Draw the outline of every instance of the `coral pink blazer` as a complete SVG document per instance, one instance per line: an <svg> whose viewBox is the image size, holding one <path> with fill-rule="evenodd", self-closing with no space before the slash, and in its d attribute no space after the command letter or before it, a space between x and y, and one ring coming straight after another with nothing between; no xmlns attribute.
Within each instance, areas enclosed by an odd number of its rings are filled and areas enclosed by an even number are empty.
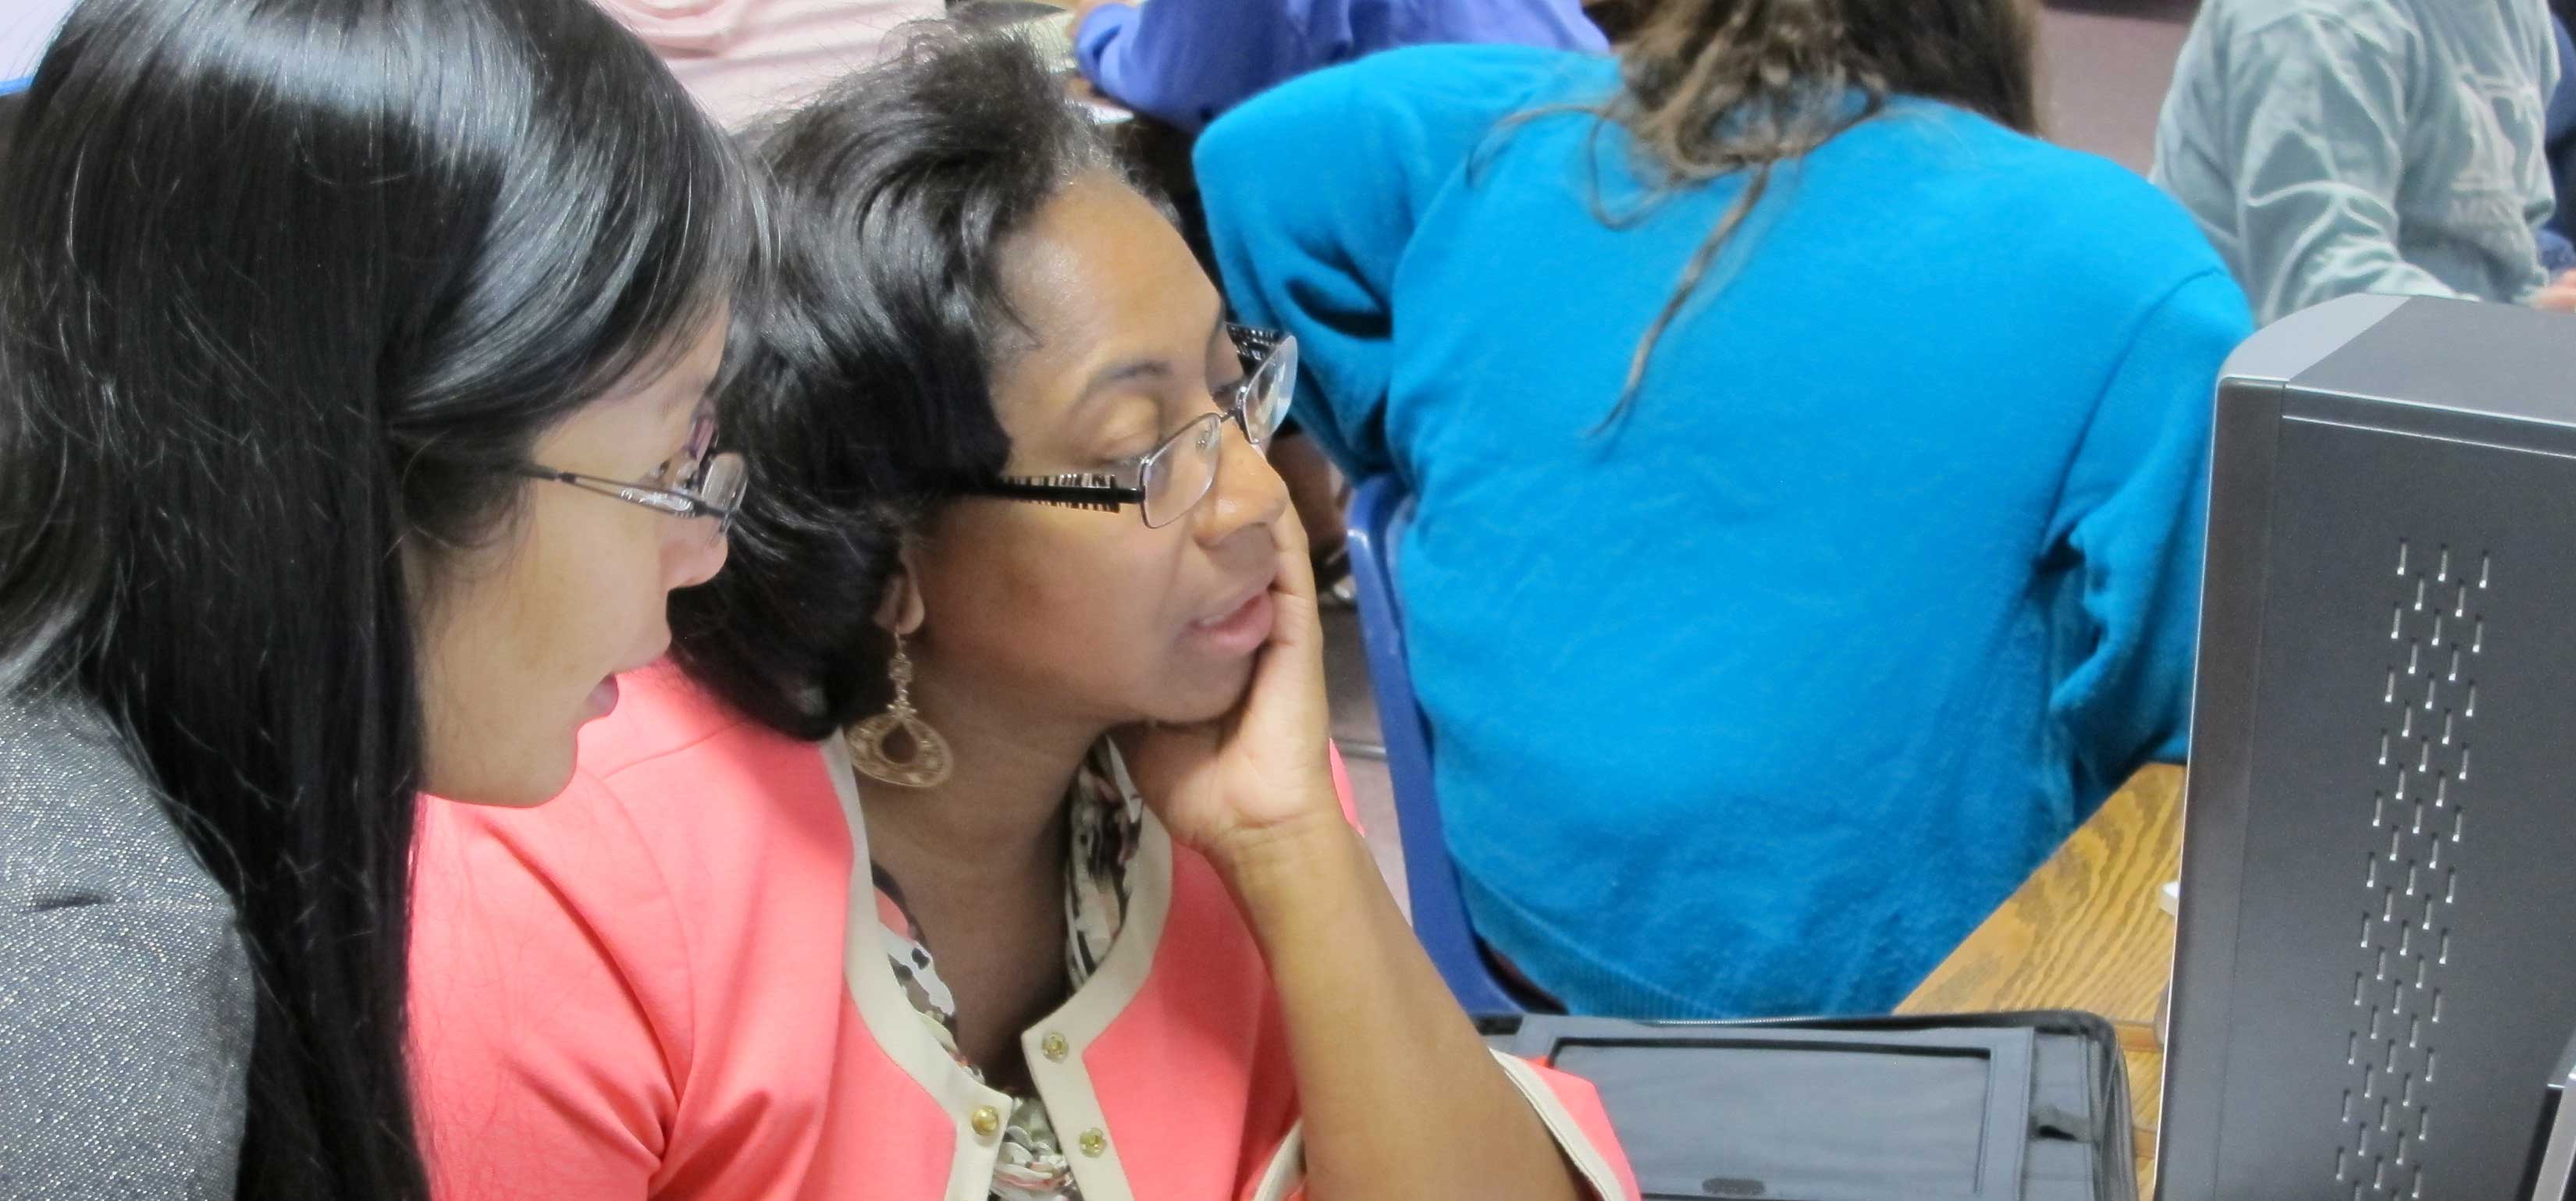
<svg viewBox="0 0 2576 1201"><path fill-rule="evenodd" d="M628 676L619 712L584 731L576 782L547 807L514 811L428 800L417 854L412 1015L423 1133L440 1199L820 1201L985 1201L999 1147L991 1119L1009 1099L976 1083L942 1050L898 986L882 948L857 797L841 744L791 741L724 708L667 666ZM1130 876L1134 893L1121 935L1098 973L1024 1038L1027 1059L1087 1201L1290 1201L1303 1193L1297 1105L1278 1004L1253 938L1212 868L1150 818ZM1509 1058L1504 1066L1579 1172L1603 1201L1631 1201L1638 1191L1590 1086Z"/></svg>

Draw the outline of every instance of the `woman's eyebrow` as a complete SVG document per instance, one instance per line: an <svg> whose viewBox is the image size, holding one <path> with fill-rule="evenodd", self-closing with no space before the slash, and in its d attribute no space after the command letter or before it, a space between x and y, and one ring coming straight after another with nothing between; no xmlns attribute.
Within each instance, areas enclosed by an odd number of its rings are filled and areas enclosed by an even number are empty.
<svg viewBox="0 0 2576 1201"><path fill-rule="evenodd" d="M1171 379L1174 374L1169 363L1163 360L1139 358L1112 363L1095 372L1085 385L1075 402L1077 408L1087 405L1098 395L1117 385L1143 381L1158 381Z"/></svg>
<svg viewBox="0 0 2576 1201"><path fill-rule="evenodd" d="M669 387L658 407L665 419L672 419L684 412L693 415L713 404L717 384L723 373L721 368L714 371L681 378L675 371L672 378L661 382Z"/></svg>

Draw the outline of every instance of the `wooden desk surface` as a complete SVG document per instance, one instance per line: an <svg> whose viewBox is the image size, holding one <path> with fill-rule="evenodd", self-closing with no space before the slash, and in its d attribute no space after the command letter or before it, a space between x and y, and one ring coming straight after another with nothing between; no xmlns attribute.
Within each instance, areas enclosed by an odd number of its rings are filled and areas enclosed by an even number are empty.
<svg viewBox="0 0 2576 1201"><path fill-rule="evenodd" d="M2175 924L2157 902L2163 884L2179 876L2183 772L2172 766L2153 766L2140 773L2110 799L1907 998L1897 1012L1915 1015L2065 1008L2095 1012L2117 1026L2129 1066L2141 1197L2151 1196L2155 1132L2160 1115L2162 1055L2154 1027L2171 964Z"/></svg>

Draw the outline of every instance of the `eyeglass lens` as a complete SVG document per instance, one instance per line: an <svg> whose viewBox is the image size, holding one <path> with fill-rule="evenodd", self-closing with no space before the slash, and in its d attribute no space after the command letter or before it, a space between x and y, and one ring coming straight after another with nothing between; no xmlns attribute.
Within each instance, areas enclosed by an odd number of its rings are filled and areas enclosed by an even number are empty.
<svg viewBox="0 0 2576 1201"><path fill-rule="evenodd" d="M1147 459L1141 483L1144 522L1149 528L1161 528L1191 510L1212 487L1223 452L1225 419L1238 418L1252 447L1264 452L1289 410L1296 368L1296 345L1293 339L1283 339L1236 389L1234 399L1223 412L1206 414L1183 429Z"/></svg>
<svg viewBox="0 0 2576 1201"><path fill-rule="evenodd" d="M703 460L686 490L688 494L716 510L709 525L713 538L722 538L730 531L735 515L747 492L748 480L747 462L740 453L726 452L713 455Z"/></svg>

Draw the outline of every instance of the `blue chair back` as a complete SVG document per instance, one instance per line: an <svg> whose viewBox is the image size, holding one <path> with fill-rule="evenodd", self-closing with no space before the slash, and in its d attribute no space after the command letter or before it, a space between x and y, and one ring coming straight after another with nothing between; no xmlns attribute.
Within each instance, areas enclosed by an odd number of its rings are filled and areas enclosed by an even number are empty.
<svg viewBox="0 0 2576 1201"><path fill-rule="evenodd" d="M1414 500L1399 478L1384 474L1358 484L1349 513L1348 556L1356 587L1366 661L1378 706L1399 823L1415 933L1464 1009L1476 1018L1519 1015L1525 1010L1486 960L1465 909L1438 806L1428 723L1418 704L1410 678L1401 605L1394 587L1400 544L1414 513Z"/></svg>

